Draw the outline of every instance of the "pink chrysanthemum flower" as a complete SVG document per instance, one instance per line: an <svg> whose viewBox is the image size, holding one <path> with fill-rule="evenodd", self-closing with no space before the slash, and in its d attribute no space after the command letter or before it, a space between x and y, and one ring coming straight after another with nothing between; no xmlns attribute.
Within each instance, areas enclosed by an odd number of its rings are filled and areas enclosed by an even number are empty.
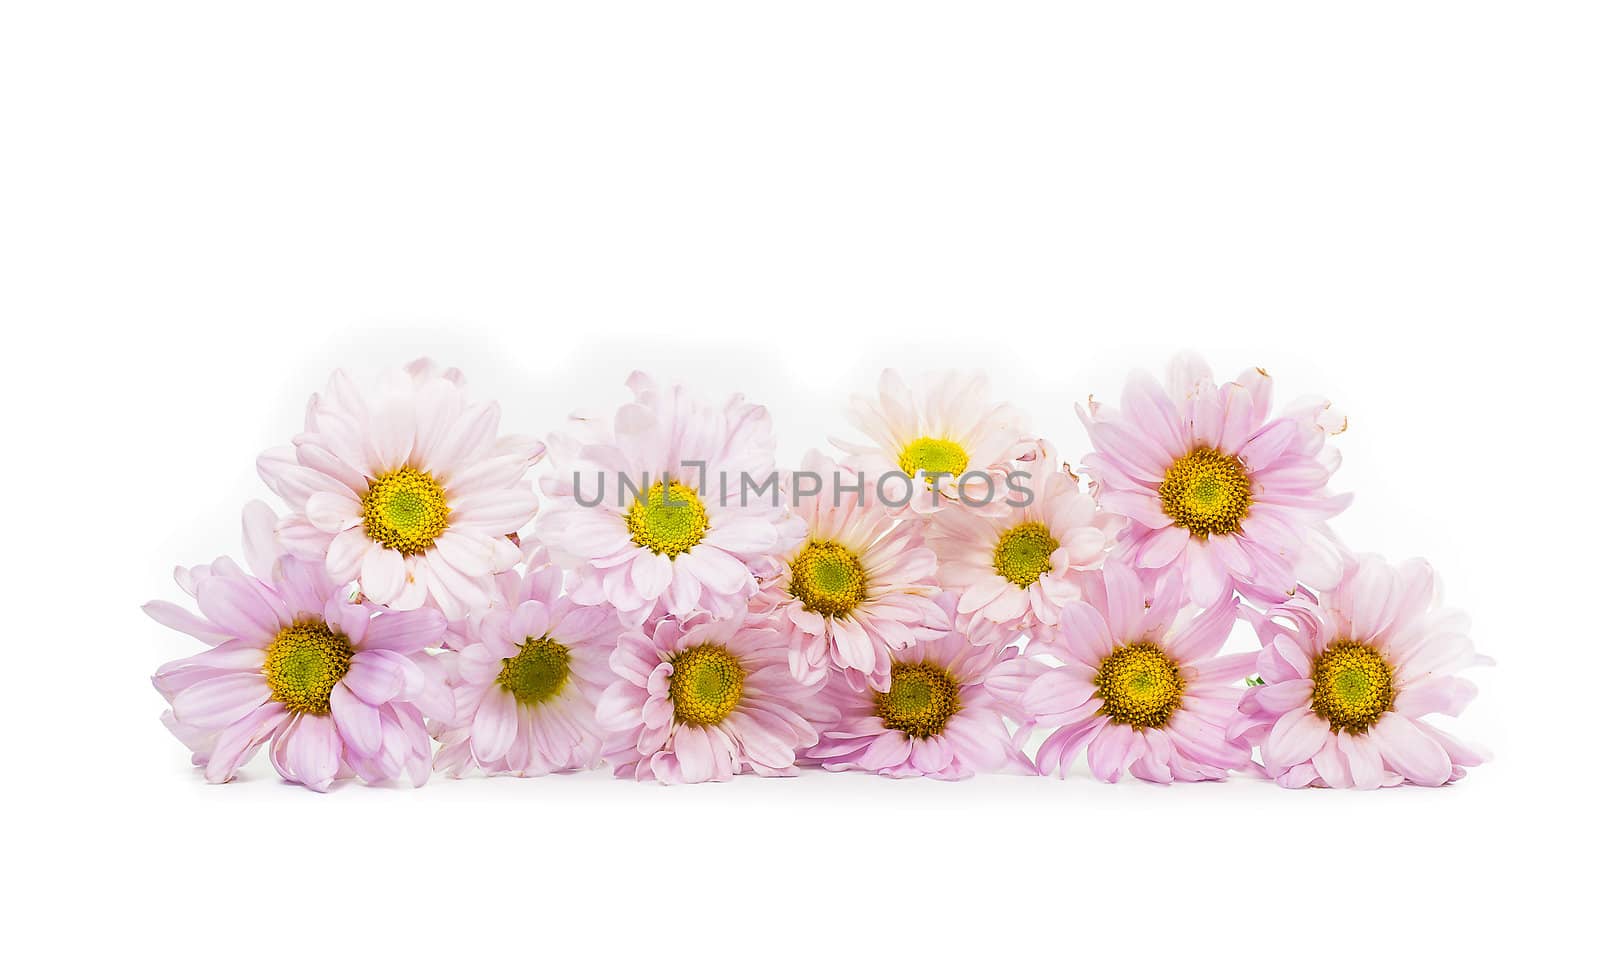
<svg viewBox="0 0 1600 969"><path fill-rule="evenodd" d="M747 624L742 618L714 621L702 617L685 621L669 617L655 622L652 629L624 632L609 663L618 678L607 687L598 706L597 721L611 733L603 755L614 764L616 776L673 783L725 780L746 770L764 776L794 774L796 751L816 742L815 724L832 716L816 699L820 684L804 685L790 676L785 647L772 630Z"/></svg>
<svg viewBox="0 0 1600 969"><path fill-rule="evenodd" d="M933 552L924 546L918 522L893 517L867 493L855 492L856 477L812 450L806 456L796 482L794 509L807 528L806 539L752 604L752 612L763 613L787 644L791 673L802 682L818 683L833 669L855 684L887 689L892 655L916 642L941 637L951 629L949 616L932 597L938 590L933 577L938 564Z"/></svg>
<svg viewBox="0 0 1600 969"><path fill-rule="evenodd" d="M850 410L851 423L871 440L865 444L829 439L846 454L845 464L866 474L867 485L895 510L925 515L958 505L961 489L972 495L1004 494L1011 462L1030 455L1034 446L1021 413L1009 405L989 403L987 379L982 374L949 372L938 375L913 390L895 370L885 370L880 379L877 400L853 395ZM993 504L984 508L999 511Z"/></svg>
<svg viewBox="0 0 1600 969"><path fill-rule="evenodd" d="M607 661L621 631L613 609L575 605L562 594L563 573L538 550L533 554L525 575L509 572L496 577L495 605L469 621L468 644L454 655L449 681L455 696L455 715L449 723L435 721L433 732L442 745L435 759L435 768L458 777L475 767L487 772L532 776L598 766L603 733L594 720L594 707L611 676Z"/></svg>
<svg viewBox="0 0 1600 969"><path fill-rule="evenodd" d="M1279 602L1301 584L1332 582L1345 557L1325 521L1349 505L1350 495L1331 495L1326 487L1339 458L1326 439L1343 430L1344 422L1323 400L1292 405L1278 418L1270 418L1272 380L1261 370L1246 371L1236 381L1217 387L1205 362L1186 354L1174 360L1165 390L1145 373L1134 373L1125 387L1120 411L1094 402L1078 410L1096 450L1083 461L1102 507L1131 520L1123 542L1128 559L1141 569L1177 568L1185 576L1192 599L1204 603L1223 597L1232 589Z"/></svg>
<svg viewBox="0 0 1600 969"><path fill-rule="evenodd" d="M1006 769L1032 773L1033 767L1021 750L1017 733L1006 721L1020 722L1024 718L1017 703L1025 687L1044 669L1033 659L1020 656L1015 648L974 643L961 633L955 631L937 640L915 644L893 656L888 687L880 692L868 686L854 687L843 677L832 677L822 696L840 714L837 723L824 729L819 742L805 753L805 760L833 771L860 770L894 777L925 776L949 781Z"/></svg>
<svg viewBox="0 0 1600 969"><path fill-rule="evenodd" d="M269 740L271 761L282 777L317 791L326 791L336 779L353 775L371 783L405 777L418 786L426 780L431 764L431 745L423 717L451 715L451 699L440 661L425 651L439 643L446 621L433 609L397 612L351 602L347 588L331 579L319 563L270 555L269 509L257 502L246 510L247 560L264 579L254 577L227 558L177 573L179 584L198 601L199 616L169 602L150 602L144 609L153 619L210 645L205 652L161 666L152 682L172 707L162 720L190 748L210 783L226 782Z"/></svg>
<svg viewBox="0 0 1600 969"><path fill-rule="evenodd" d="M1180 577L1170 573L1153 582L1117 560L1107 561L1101 582L1086 585L1086 599L1062 606L1058 636L1035 644L1063 664L1044 673L1026 688L1022 704L1035 726L1051 731L1034 757L1041 773L1065 776L1080 752L1086 750L1090 772L1101 781L1116 782L1125 771L1141 779L1160 783L1218 779L1251 763L1247 746L1229 740L1226 732L1243 689L1241 681L1256 667L1257 652L1218 655L1237 619L1237 606L1231 598L1199 612L1185 604Z"/></svg>
<svg viewBox="0 0 1600 969"><path fill-rule="evenodd" d="M551 505L538 524L538 534L556 560L575 574L574 600L586 604L611 603L635 624L657 611L658 604L682 619L701 612L720 618L742 613L756 591L758 579L773 573L779 557L800 540L802 526L780 502L774 464L774 436L768 410L734 397L717 409L692 400L680 386L661 393L649 377L637 372L627 380L636 400L620 408L610 427L595 421L581 422L579 438L551 435L552 472L542 483Z"/></svg>
<svg viewBox="0 0 1600 969"><path fill-rule="evenodd" d="M468 402L457 370L439 371L431 361L419 360L362 388L341 371L333 373L325 393L311 397L303 431L290 447L267 450L257 462L261 477L291 508L279 528L279 539L293 555L322 561L335 582L357 581L368 600L400 610L434 604L451 620L488 606L488 577L515 565L520 554L508 536L529 523L538 505L526 473L543 453L543 445L527 437L498 437L499 405Z"/></svg>
<svg viewBox="0 0 1600 969"><path fill-rule="evenodd" d="M1259 670L1264 684L1252 687L1240 701L1240 715L1229 732L1259 746L1267 773L1287 788L1312 786L1374 788L1405 783L1436 787L1464 776L1465 768L1481 764L1488 755L1421 719L1432 713L1457 716L1477 693L1473 683L1453 674L1467 666L1490 661L1474 652L1463 612L1440 608L1433 569L1423 560L1410 560L1396 567L1369 555L1354 563L1321 605L1299 596L1269 612L1257 631L1264 645Z"/></svg>
<svg viewBox="0 0 1600 969"><path fill-rule="evenodd" d="M962 621L981 620L980 624L1009 633L1056 625L1061 605L1081 598L1080 581L1084 573L1101 568L1123 520L1100 510L1071 474L1063 471L1049 445L1041 441L1036 459L1017 463L1021 488L1003 493L1002 514L975 514L961 508L931 519L928 542L938 556L941 587L958 595L957 611Z"/></svg>

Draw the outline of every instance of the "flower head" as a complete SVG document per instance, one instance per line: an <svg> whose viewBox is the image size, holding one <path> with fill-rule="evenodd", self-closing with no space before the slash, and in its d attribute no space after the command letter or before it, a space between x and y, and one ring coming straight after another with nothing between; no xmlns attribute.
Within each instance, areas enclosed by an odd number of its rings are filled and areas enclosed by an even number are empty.
<svg viewBox="0 0 1600 969"><path fill-rule="evenodd" d="M1248 766L1249 749L1225 735L1242 689L1241 680L1256 667L1256 652L1219 655L1238 616L1232 598L1198 611L1185 601L1183 585L1174 574L1152 581L1117 560L1107 561L1100 582L1088 585L1086 599L1063 605L1058 636L1037 645L1061 663L1027 686L1022 704L1035 725L1049 731L1035 758L1041 772L1064 777L1079 753L1086 750L1090 772L1101 781L1116 782L1125 771L1143 780L1162 783L1225 778L1228 772Z"/></svg>
<svg viewBox="0 0 1600 969"><path fill-rule="evenodd" d="M542 481L551 506L538 524L538 533L557 561L575 573L574 600L586 604L610 603L632 621L640 621L663 609L683 619L700 612L719 618L743 613L759 579L777 569L778 557L799 541L801 526L778 501L771 420L765 408L746 403L737 396L715 409L694 400L679 386L662 393L648 376L636 372L627 382L636 399L619 410L610 426L594 421L579 422L576 436L551 436L553 473Z"/></svg>
<svg viewBox="0 0 1600 969"><path fill-rule="evenodd" d="M326 391L310 400L304 428L290 447L267 450L257 462L262 479L291 509L279 527L279 538L292 555L322 561L334 582L358 581L363 595L375 603L405 610L431 603L452 620L488 606L488 577L515 565L519 552L508 536L529 523L538 505L526 473L543 453L543 446L530 438L498 436L499 405L468 402L457 370L439 371L431 361L420 360L362 387L340 370L331 377Z"/></svg>
<svg viewBox="0 0 1600 969"><path fill-rule="evenodd" d="M1321 603L1299 596L1270 611L1257 629L1264 646L1260 666L1263 684L1251 688L1240 701L1240 715L1229 732L1259 746L1267 773L1285 787L1317 786L1371 788L1406 783L1435 787L1464 776L1465 768L1481 764L1487 755L1421 719L1430 714L1458 715L1477 692L1471 682L1453 674L1488 659L1475 654L1464 613L1441 607L1433 569L1418 558L1393 566L1372 555L1356 560Z"/></svg>
<svg viewBox="0 0 1600 969"><path fill-rule="evenodd" d="M598 705L598 722L611 733L603 755L614 764L616 776L673 783L725 780L746 770L764 776L794 774L796 751L816 742L815 724L832 716L816 699L820 684L803 685L790 675L785 647L772 630L748 624L741 618L715 621L702 617L684 621L667 616L644 630L624 632L610 661L617 678L606 689Z"/></svg>
<svg viewBox="0 0 1600 969"><path fill-rule="evenodd" d="M877 400L859 396L851 398L850 422L871 440L865 444L833 439L832 443L846 453L845 464L866 474L869 488L882 491L882 499L915 514L929 514L958 505L961 490L1003 490L1011 462L1029 455L1033 447L1022 415L1009 405L989 402L987 379L982 374L944 373L925 381L913 390L895 370L885 370L880 379ZM906 480L895 483L888 476L903 476ZM987 487L975 483L988 478Z"/></svg>
<svg viewBox="0 0 1600 969"><path fill-rule="evenodd" d="M949 616L934 599L935 555L924 546L918 522L893 517L867 493L851 490L854 477L814 451L808 453L795 483L814 483L816 488L795 488L794 510L806 526L806 537L752 605L779 632L788 648L791 673L806 683L819 682L833 669L859 683L870 682L885 690L893 654L919 641L941 637L951 629Z"/></svg>
<svg viewBox="0 0 1600 969"><path fill-rule="evenodd" d="M1007 718L1017 723L1023 719L1017 704L1023 689L1042 670L1034 660L1020 656L1015 648L975 643L958 631L935 640L916 643L894 655L888 685L878 690L837 675L830 680L822 695L839 713L839 721L823 730L819 742L806 752L806 760L830 770L861 770L894 777L921 776L952 780L1004 769L1033 771Z"/></svg>
<svg viewBox="0 0 1600 969"><path fill-rule="evenodd" d="M964 508L934 517L929 525L929 544L939 556L939 578L944 589L958 594L957 611L962 621L980 620L979 626L1009 633L1056 625L1061 605L1081 598L1080 585L1083 575L1100 568L1123 521L1101 510L1080 487L1076 477L1061 469L1050 446L1042 441L1035 459L1018 463L1016 471L1027 476L1015 479L1026 491L1015 489L1001 505L1001 514L976 514Z"/></svg>
<svg viewBox="0 0 1600 969"><path fill-rule="evenodd" d="M199 615L168 602L150 602L144 609L153 618L210 646L202 653L161 666L152 682L172 707L162 720L194 752L194 760L213 784L231 780L262 744L270 742L272 764L285 779L325 792L337 778L354 775L372 783L404 776L421 785L429 773L432 751L423 716L449 716L453 707L440 662L426 651L439 643L446 621L433 609L398 612L351 601L346 586L331 579L320 563L285 557L274 559L269 549L272 512L257 502L246 510L247 557L260 579L226 558L178 573L179 584L198 601Z"/></svg>
<svg viewBox="0 0 1600 969"><path fill-rule="evenodd" d="M1277 418L1271 418L1271 379L1261 370L1248 371L1218 388L1207 365L1190 355L1174 360L1165 390L1146 374L1136 372L1125 387L1120 410L1094 403L1078 408L1095 450L1084 461L1102 508L1131 520L1122 542L1127 558L1141 569L1176 569L1184 576L1191 597L1200 602L1216 601L1235 589L1279 602L1301 584L1331 581L1345 557L1325 522L1349 504L1350 495L1330 495L1326 486L1339 458L1326 439L1344 428L1325 400L1293 405Z"/></svg>
<svg viewBox="0 0 1600 969"><path fill-rule="evenodd" d="M469 620L466 646L454 655L449 681L455 696L455 715L449 722L435 721L434 732L442 746L435 760L435 768L460 776L475 766L486 772L530 776L598 766L602 733L594 719L594 707L611 677L607 661L621 630L610 608L578 606L562 594L563 574L536 549L524 574L509 572L497 576L494 606Z"/></svg>

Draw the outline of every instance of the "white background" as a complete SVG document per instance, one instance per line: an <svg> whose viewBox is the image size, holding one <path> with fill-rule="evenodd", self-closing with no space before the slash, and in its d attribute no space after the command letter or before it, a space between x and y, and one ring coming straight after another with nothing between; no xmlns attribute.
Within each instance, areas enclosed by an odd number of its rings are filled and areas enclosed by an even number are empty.
<svg viewBox="0 0 1600 969"><path fill-rule="evenodd" d="M1592 921L1597 470L1593 413L1597 248L1596 17L1587 3L888 4L254 5L9 3L0 22L0 303L5 329L3 535L7 844L0 921L17 966L94 955L192 965L424 962L825 964L1434 964L1458 956L1549 960ZM304 399L335 365L367 370L427 353L467 369L474 391L503 402L508 430L544 432L571 410L615 407L632 367L770 404L787 460L845 430L842 405L883 367L981 366L1071 456L1087 443L1070 405L1188 346L1226 373L1267 366L1284 396L1328 394L1352 416L1338 485L1359 495L1337 526L1355 548L1432 559L1498 667L1475 673L1483 694L1457 726L1498 758L1446 791L1290 792L1247 780L1191 788L995 777L956 785L837 775L670 789L591 777L434 783L420 791L347 788L324 798L278 783L263 758L232 786L205 787L160 724L149 672L197 647L142 617L140 602L175 595L170 568L236 552L239 505L261 495L253 457L296 431Z"/></svg>

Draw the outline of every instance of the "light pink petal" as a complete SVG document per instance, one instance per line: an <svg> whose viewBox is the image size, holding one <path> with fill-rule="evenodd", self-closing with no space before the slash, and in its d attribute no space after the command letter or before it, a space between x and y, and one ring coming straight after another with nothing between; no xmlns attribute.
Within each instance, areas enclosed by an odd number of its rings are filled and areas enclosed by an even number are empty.
<svg viewBox="0 0 1600 969"><path fill-rule="evenodd" d="M1353 785L1359 789L1370 790L1380 788L1384 779L1383 759L1369 736L1355 736L1342 733L1336 736L1338 748L1348 764Z"/></svg>
<svg viewBox="0 0 1600 969"><path fill-rule="evenodd" d="M1074 601L1063 604L1060 612L1059 619L1063 647L1084 664L1095 667L1111 653L1115 645L1104 619L1099 612L1086 602Z"/></svg>
<svg viewBox="0 0 1600 969"><path fill-rule="evenodd" d="M1441 746L1423 733L1405 716L1391 713L1385 715L1369 730L1369 735L1377 746L1386 763L1413 783L1424 786L1440 786L1450 779L1452 765L1449 757Z"/></svg>
<svg viewBox="0 0 1600 969"><path fill-rule="evenodd" d="M366 703L375 707L391 701L405 691L408 672L399 655L388 650L364 649L354 656L349 670L341 682L341 686L347 689Z"/></svg>
<svg viewBox="0 0 1600 969"><path fill-rule="evenodd" d="M145 604L143 610L148 616L161 624L213 646L232 638L230 634L211 623L170 602L162 601L153 601Z"/></svg>
<svg viewBox="0 0 1600 969"><path fill-rule="evenodd" d="M857 758L857 762L863 770L876 771L897 766L906 762L910 757L912 744L907 735L897 730L887 730L876 738Z"/></svg>
<svg viewBox="0 0 1600 969"><path fill-rule="evenodd" d="M320 530L331 534L341 532L354 526L362 520L362 510L360 502L347 492L319 492L311 496L306 505L305 513L309 521Z"/></svg>
<svg viewBox="0 0 1600 969"><path fill-rule="evenodd" d="M332 717L343 740L358 753L369 757L377 754L382 746L383 735L377 708L366 704L342 683L335 685L329 696Z"/></svg>
<svg viewBox="0 0 1600 969"><path fill-rule="evenodd" d="M1104 728L1088 745L1088 761L1091 772L1097 779L1110 783L1116 782L1131 759L1129 755L1136 738L1131 728L1124 724L1113 723Z"/></svg>
<svg viewBox="0 0 1600 969"><path fill-rule="evenodd" d="M263 743L280 727L287 715L282 703L267 703L219 733L206 761L204 774L208 783L223 783L232 779L240 766L249 760L259 746Z"/></svg>
<svg viewBox="0 0 1600 969"><path fill-rule="evenodd" d="M1023 697L1023 704L1030 716L1045 716L1065 713L1082 705L1092 696L1096 688L1092 682L1082 674L1076 674L1068 668L1054 668L1041 673L1027 688Z"/></svg>
<svg viewBox="0 0 1600 969"><path fill-rule="evenodd" d="M1226 642L1236 622L1237 608L1233 601L1212 606L1165 644L1166 651L1173 660L1181 665L1191 664L1215 655Z"/></svg>
<svg viewBox="0 0 1600 969"><path fill-rule="evenodd" d="M674 748L685 782L696 783L711 779L717 772L710 739L705 729L686 725L680 727L674 736Z"/></svg>
<svg viewBox="0 0 1600 969"><path fill-rule="evenodd" d="M1146 540L1138 552L1136 564L1141 568L1162 568L1171 564L1184 550L1190 540L1190 534L1187 530L1174 526L1157 530Z"/></svg>
<svg viewBox="0 0 1600 969"><path fill-rule="evenodd" d="M1330 731L1327 723L1309 710L1287 713L1276 722L1262 746L1263 757L1269 768L1285 768L1307 760L1321 747Z"/></svg>
<svg viewBox="0 0 1600 969"><path fill-rule="evenodd" d="M407 653L439 645L446 629L446 623L442 615L431 609L417 609L408 611L386 610L369 619L366 636L360 642L361 649L376 649Z"/></svg>
<svg viewBox="0 0 1600 969"><path fill-rule="evenodd" d="M1330 734L1321 749L1313 755L1311 763L1319 775L1330 788L1347 788L1354 785L1348 761L1338 749L1338 736Z"/></svg>
<svg viewBox="0 0 1600 969"><path fill-rule="evenodd" d="M1453 717L1459 715L1477 694L1477 688L1472 682L1459 677L1449 676L1432 676L1402 688L1395 699L1394 711L1408 717L1415 718L1431 713L1440 713Z"/></svg>
<svg viewBox="0 0 1600 969"><path fill-rule="evenodd" d="M490 687L480 704L472 725L472 748L474 755L480 763L497 760L505 755L515 738L517 729L516 700L508 691L498 687Z"/></svg>
<svg viewBox="0 0 1600 969"><path fill-rule="evenodd" d="M191 726L208 729L220 729L240 720L269 700L271 694L265 676L257 672L238 672L211 677L200 681L177 693L172 700L172 710L178 720Z"/></svg>
<svg viewBox="0 0 1600 969"><path fill-rule="evenodd" d="M1283 714L1293 709L1306 707L1309 701L1312 689L1312 681L1308 679L1300 679L1259 687L1251 695L1264 713L1276 716Z"/></svg>
<svg viewBox="0 0 1600 969"><path fill-rule="evenodd" d="M371 548L377 547L370 540L362 529L353 528L335 535L327 547L326 556L326 566L329 576L337 582L348 582L359 575L363 558Z"/></svg>
<svg viewBox="0 0 1600 969"><path fill-rule="evenodd" d="M369 546L362 561L361 574L362 589L370 599L380 603L387 603L399 596L406 582L406 570L404 557L397 551L374 544Z"/></svg>
<svg viewBox="0 0 1600 969"><path fill-rule="evenodd" d="M216 626L239 638L256 643L264 643L271 640L290 617L280 616L273 605L264 600L255 583L243 578L220 578L215 576L199 585L197 599L202 614Z"/></svg>

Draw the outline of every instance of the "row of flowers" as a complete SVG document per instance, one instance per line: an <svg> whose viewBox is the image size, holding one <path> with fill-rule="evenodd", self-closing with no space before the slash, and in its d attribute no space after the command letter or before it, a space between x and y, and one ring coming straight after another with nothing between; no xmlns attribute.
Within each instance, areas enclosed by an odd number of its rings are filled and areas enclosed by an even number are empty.
<svg viewBox="0 0 1600 969"><path fill-rule="evenodd" d="M258 472L286 510L253 501L243 512L243 565L226 558L175 573L198 610L152 601L147 614L208 648L160 667L153 682L170 706L163 720L211 782L227 782L264 746L281 777L324 792L343 778L423 784L434 772L534 775L611 765L617 776L671 783L793 773L805 767L955 779L993 770L1065 775L1081 756L1093 777L1171 783L1255 773L1289 787L1437 786L1459 778L1486 755L1424 719L1459 713L1476 691L1458 672L1479 662L1460 612L1443 608L1430 566L1351 554L1327 524L1350 500L1328 490L1344 420L1322 399L1272 411L1272 379L1256 369L1220 386L1199 359L1179 356L1163 385L1144 373L1130 377L1117 408L1091 401L1079 410L1094 449L1074 471L974 374L943 374L914 387L889 370L873 396L853 399L849 415L862 440L834 440L835 459L810 451L797 473L775 488L775 439L768 411L737 396L716 407L636 373L627 383L633 398L608 420L577 417L546 441L500 434L499 406L470 399L460 374L424 360L360 383L341 371L309 402L303 432L259 458ZM1241 623L1260 648L1223 651ZM585 494L612 481L618 501ZM882 481L906 485L889 499Z"/></svg>

